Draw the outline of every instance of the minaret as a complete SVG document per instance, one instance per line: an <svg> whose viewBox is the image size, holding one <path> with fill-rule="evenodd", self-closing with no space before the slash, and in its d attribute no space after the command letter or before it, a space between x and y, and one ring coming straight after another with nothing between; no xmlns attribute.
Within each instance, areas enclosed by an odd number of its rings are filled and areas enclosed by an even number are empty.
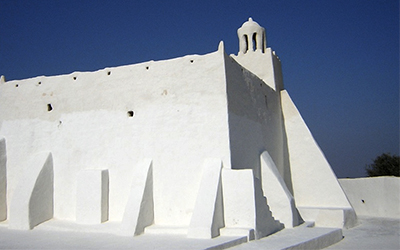
<svg viewBox="0 0 400 250"><path fill-rule="evenodd" d="M239 40L239 55L244 54L245 54L250 51L259 51L263 53L264 53L266 48L266 38L265 29L258 24L258 23L253 21L251 17L250 17L247 22L243 23L243 25L239 28L237 32Z"/></svg>
<svg viewBox="0 0 400 250"><path fill-rule="evenodd" d="M231 55L239 64L256 75L275 91L279 91L283 89L283 82L280 61L279 59L271 48L267 48L266 35L266 30L262 27L250 17L237 31L239 42L239 51L237 56Z"/></svg>

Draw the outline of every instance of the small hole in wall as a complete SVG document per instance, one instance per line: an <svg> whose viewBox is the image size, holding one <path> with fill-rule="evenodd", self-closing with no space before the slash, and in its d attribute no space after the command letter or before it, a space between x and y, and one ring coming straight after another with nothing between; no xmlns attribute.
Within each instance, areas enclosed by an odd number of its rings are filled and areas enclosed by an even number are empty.
<svg viewBox="0 0 400 250"><path fill-rule="evenodd" d="M73 80L76 80L77 78L78 77L73 77Z"/></svg>
<svg viewBox="0 0 400 250"><path fill-rule="evenodd" d="M362 198L362 201L361 199L362 203L366 203L365 202Z"/></svg>
<svg viewBox="0 0 400 250"><path fill-rule="evenodd" d="M146 70L150 69L149 68L149 66L146 66Z"/></svg>
<svg viewBox="0 0 400 250"><path fill-rule="evenodd" d="M41 85L41 82L39 80L38 85Z"/></svg>
<svg viewBox="0 0 400 250"><path fill-rule="evenodd" d="M195 60L190 60L191 63L195 62L193 61Z"/></svg>
<svg viewBox="0 0 400 250"><path fill-rule="evenodd" d="M111 75L111 71L109 71L108 70L107 75Z"/></svg>
<svg viewBox="0 0 400 250"><path fill-rule="evenodd" d="M18 83L17 85L16 83L15 87L19 87Z"/></svg>
<svg viewBox="0 0 400 250"><path fill-rule="evenodd" d="M53 110L53 108L51 104L47 104L47 111L49 112Z"/></svg>
<svg viewBox="0 0 400 250"><path fill-rule="evenodd" d="M131 110L127 112L127 116L129 117L133 117L134 115L134 111L131 111Z"/></svg>
<svg viewBox="0 0 400 250"><path fill-rule="evenodd" d="M267 95L265 95L265 104L268 109L268 106Z"/></svg>

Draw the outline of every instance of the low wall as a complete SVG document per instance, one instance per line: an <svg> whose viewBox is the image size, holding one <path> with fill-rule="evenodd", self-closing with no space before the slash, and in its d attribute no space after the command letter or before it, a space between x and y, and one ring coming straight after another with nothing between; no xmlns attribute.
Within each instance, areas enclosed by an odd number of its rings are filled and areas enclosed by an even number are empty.
<svg viewBox="0 0 400 250"><path fill-rule="evenodd" d="M368 216L394 218L400 218L400 177L388 177L374 177L368 178L346 179L339 179L339 182L356 212L360 216Z"/></svg>

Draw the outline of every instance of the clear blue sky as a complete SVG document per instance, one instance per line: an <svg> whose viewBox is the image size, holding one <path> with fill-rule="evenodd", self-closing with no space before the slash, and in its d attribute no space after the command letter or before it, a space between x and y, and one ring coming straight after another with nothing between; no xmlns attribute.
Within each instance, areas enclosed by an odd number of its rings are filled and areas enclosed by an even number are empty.
<svg viewBox="0 0 400 250"><path fill-rule="evenodd" d="M115 0L109 1L89 0L0 0L0 72L8 80L21 79L42 75L56 75L79 71L92 71L106 67L130 64L151 60L161 60L191 54L204 54L217 50L219 41L223 40L228 53L238 53L238 43L236 31L250 16L266 29L268 46L275 50L282 62L285 86L335 171L338 177L356 177L365 176L364 166L386 151L397 155L399 151L399 0L310 0L218 1L214 0L188 1Z"/></svg>

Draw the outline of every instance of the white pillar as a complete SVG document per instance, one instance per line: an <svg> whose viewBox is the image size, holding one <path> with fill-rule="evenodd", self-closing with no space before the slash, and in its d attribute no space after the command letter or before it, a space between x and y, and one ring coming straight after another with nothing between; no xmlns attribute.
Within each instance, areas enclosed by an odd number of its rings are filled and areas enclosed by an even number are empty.
<svg viewBox="0 0 400 250"><path fill-rule="evenodd" d="M223 207L222 194L221 171L222 163L220 159L206 159L203 164L203 173L199 189L196 200L195 206L188 231L188 238L201 238L210 239L220 235L220 228L224 226L224 220Z"/></svg>
<svg viewBox="0 0 400 250"><path fill-rule="evenodd" d="M21 175L18 186L15 190L10 206L9 225L10 229L31 229L37 225L49 219L53 218L54 183L53 162L51 153L46 152L36 154L28 161L23 174Z"/></svg>
<svg viewBox="0 0 400 250"><path fill-rule="evenodd" d="M109 184L109 179L108 170L88 169L82 170L78 173L77 194L76 215L76 222L83 224L96 224L104 222L108 220L108 206Z"/></svg>
<svg viewBox="0 0 400 250"><path fill-rule="evenodd" d="M144 159L135 166L134 174L127 205L126 204L124 215L121 223L120 234L127 236L133 236L142 234L147 226L153 224L154 220L154 212L153 189L152 159Z"/></svg>

